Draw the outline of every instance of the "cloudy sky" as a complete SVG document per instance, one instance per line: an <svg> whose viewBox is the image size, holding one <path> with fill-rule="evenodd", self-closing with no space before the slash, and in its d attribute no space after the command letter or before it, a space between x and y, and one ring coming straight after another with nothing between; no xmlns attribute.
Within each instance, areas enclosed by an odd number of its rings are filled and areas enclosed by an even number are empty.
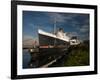
<svg viewBox="0 0 100 80"><path fill-rule="evenodd" d="M43 29L45 31L49 32L53 32L54 26L54 21L56 18L56 24L57 28L63 28L64 30L64 32L68 32L70 35L79 36L77 37L81 40L84 40L89 39L89 14L85 14L73 13L64 13L48 12L44 12L28 11L23 11L23 44L26 45L32 45L32 42L34 45L34 40L38 40L38 36L37 32L38 28Z"/></svg>

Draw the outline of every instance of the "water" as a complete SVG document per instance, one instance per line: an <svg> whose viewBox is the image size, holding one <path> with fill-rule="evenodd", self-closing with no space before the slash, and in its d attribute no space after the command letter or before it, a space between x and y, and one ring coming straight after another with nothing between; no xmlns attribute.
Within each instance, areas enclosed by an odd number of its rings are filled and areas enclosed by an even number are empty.
<svg viewBox="0 0 100 80"><path fill-rule="evenodd" d="M29 49L24 49L23 52L23 66L24 70L26 68L37 68L38 66L38 60L34 57L37 55L33 55L27 50ZM36 52L36 54L37 54L37 53Z"/></svg>
<svg viewBox="0 0 100 80"><path fill-rule="evenodd" d="M28 51L28 49L24 49L23 52L23 68L28 68L29 67L29 63L31 58L31 56Z"/></svg>

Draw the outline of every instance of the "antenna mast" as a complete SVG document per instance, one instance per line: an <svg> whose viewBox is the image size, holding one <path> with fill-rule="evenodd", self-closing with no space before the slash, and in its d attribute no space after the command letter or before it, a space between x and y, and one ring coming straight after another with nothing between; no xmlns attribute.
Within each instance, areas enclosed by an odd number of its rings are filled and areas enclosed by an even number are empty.
<svg viewBox="0 0 100 80"><path fill-rule="evenodd" d="M54 17L54 34L56 34L56 17Z"/></svg>
<svg viewBox="0 0 100 80"><path fill-rule="evenodd" d="M54 17L54 33L56 36L56 17ZM56 37L54 41L54 47L56 44Z"/></svg>

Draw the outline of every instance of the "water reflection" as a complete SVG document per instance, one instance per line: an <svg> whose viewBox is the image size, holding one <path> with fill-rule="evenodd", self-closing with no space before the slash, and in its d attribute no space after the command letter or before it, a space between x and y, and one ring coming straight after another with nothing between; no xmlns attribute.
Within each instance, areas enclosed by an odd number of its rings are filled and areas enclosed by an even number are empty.
<svg viewBox="0 0 100 80"><path fill-rule="evenodd" d="M60 52L56 50L55 51L53 50L54 51L51 50L47 52L43 52L45 51L36 53L31 53L26 49L24 50L23 51L23 68L36 68L41 67L46 64L47 64L52 61L56 59L57 59L56 62L55 62L51 65L47 67L59 67L64 66L64 60L66 56L67 55L63 52ZM51 51L53 52L50 52Z"/></svg>
<svg viewBox="0 0 100 80"><path fill-rule="evenodd" d="M24 49L23 52L23 68L28 68L29 67L28 64L30 62L31 56L28 51L28 49Z"/></svg>

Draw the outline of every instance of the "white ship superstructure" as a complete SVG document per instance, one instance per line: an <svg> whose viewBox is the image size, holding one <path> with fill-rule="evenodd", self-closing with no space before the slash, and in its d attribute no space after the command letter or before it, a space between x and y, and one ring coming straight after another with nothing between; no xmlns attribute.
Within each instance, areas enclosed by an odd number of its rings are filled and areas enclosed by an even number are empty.
<svg viewBox="0 0 100 80"><path fill-rule="evenodd" d="M64 33L63 29L60 28L55 34L51 33L49 33L40 29L38 29L39 39L40 47L42 45L43 46L47 46L51 45L51 46L55 45L59 46L60 45L66 45L64 46L71 45L77 45L81 42L75 37L76 38L68 36L67 33Z"/></svg>

